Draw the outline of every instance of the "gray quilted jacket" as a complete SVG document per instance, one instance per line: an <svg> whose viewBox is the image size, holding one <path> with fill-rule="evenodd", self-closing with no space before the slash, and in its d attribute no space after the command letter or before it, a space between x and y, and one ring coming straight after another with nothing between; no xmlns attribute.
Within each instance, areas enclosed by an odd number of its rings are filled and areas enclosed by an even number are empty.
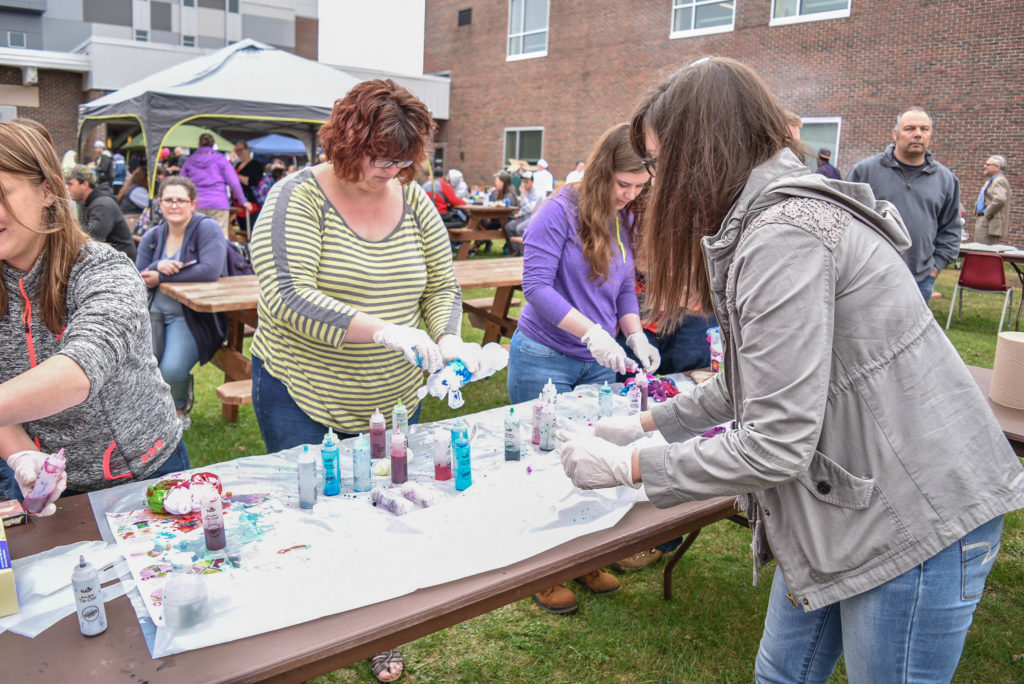
<svg viewBox="0 0 1024 684"><path fill-rule="evenodd" d="M659 507L718 496L753 493L772 550L777 558L792 597L809 611L880 585L923 562L988 520L1024 505L1024 472L979 390L927 306L899 254L910 243L905 227L889 203L875 201L868 186L834 181L810 172L786 149L755 170L717 235L704 239L704 250L716 309L726 344L725 371L690 394L653 408L653 418L670 445L641 449L640 464L647 495ZM692 438L713 425L735 419L737 428L712 439Z"/></svg>

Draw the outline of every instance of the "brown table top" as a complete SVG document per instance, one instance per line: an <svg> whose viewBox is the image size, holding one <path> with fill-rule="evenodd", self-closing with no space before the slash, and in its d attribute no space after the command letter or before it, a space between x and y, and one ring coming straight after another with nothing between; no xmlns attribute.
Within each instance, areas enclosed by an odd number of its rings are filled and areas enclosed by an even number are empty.
<svg viewBox="0 0 1024 684"><path fill-rule="evenodd" d="M303 681L465 620L660 543L728 517L733 513L732 498L720 498L658 510L648 503L637 503L615 527L579 538L512 565L339 614L244 639L152 660L128 597L122 596L106 604L109 629L93 639L80 636L75 615L66 617L32 640L10 633L0 634L0 656L5 680L23 682L46 681L204 682L276 680ZM12 557L19 558L62 544L100 538L87 495L60 500L56 515L7 530Z"/></svg>
<svg viewBox="0 0 1024 684"><path fill-rule="evenodd" d="M1012 442L1024 444L1024 410L1007 407L992 401L988 396L993 370L974 366L968 366L969 371L986 398L1006 436Z"/></svg>
<svg viewBox="0 0 1024 684"><path fill-rule="evenodd" d="M505 215L511 215L520 209L516 206L504 207L506 206L491 206L467 204L457 207L466 211L470 216L479 217L495 217Z"/></svg>
<svg viewBox="0 0 1024 684"><path fill-rule="evenodd" d="M203 312L227 312L253 310L257 307L259 288L256 276L230 276L207 282L165 282L160 285L161 291L194 311ZM453 263L456 280L462 289L517 286L522 285L523 257L508 257L497 259L481 259L466 261L457 261Z"/></svg>

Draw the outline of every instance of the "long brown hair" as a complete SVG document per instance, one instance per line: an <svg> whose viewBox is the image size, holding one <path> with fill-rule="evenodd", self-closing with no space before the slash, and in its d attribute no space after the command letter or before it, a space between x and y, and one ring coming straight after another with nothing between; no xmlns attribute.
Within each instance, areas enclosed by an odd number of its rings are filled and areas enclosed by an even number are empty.
<svg viewBox="0 0 1024 684"><path fill-rule="evenodd" d="M647 158L646 135L649 131L658 142L656 177L647 195L638 251L646 272L645 318L664 310L658 324L660 332L672 330L686 314L679 302L697 302L704 313L713 310L700 239L717 233L725 216L742 191L753 169L786 147L794 148L783 109L762 81L749 67L728 58L705 58L680 69L646 94L635 110L630 125L632 144L637 153Z"/></svg>
<svg viewBox="0 0 1024 684"><path fill-rule="evenodd" d="M72 204L65 185L59 159L53 146L37 128L17 121L0 122L0 171L23 178L53 195L54 201L45 207L36 227L33 218L17 216L2 188L0 188L0 203L15 221L37 233L44 234L45 273L40 302L44 323L51 332L58 335L66 321L66 292L70 273L88 237L80 228L72 213ZM0 316L7 315L9 307L5 288L0 287Z"/></svg>
<svg viewBox="0 0 1024 684"><path fill-rule="evenodd" d="M621 123L613 126L604 132L591 153L586 165L586 173L576 189L568 185L561 192L578 192L578 214L579 234L583 253L590 268L589 280L606 279L610 276L611 251L609 225L616 215L614 174L626 172L638 173L644 171L641 158L630 145L629 124ZM627 239L632 243L633 237L631 228L626 224Z"/></svg>

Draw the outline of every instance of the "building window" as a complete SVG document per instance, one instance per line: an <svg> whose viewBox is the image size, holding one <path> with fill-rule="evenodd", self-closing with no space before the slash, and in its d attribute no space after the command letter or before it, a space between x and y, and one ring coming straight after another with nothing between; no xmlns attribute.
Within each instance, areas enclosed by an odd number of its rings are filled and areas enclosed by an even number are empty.
<svg viewBox="0 0 1024 684"><path fill-rule="evenodd" d="M239 13L239 0L227 0L227 11L230 13Z"/></svg>
<svg viewBox="0 0 1024 684"><path fill-rule="evenodd" d="M672 22L670 38L676 38L732 31L734 27L734 0L721 1L717 0L673 0L672 15Z"/></svg>
<svg viewBox="0 0 1024 684"><path fill-rule="evenodd" d="M471 25L472 21L472 8L467 9L463 9L458 11L458 16L457 25L461 27Z"/></svg>
<svg viewBox="0 0 1024 684"><path fill-rule="evenodd" d="M27 37L25 32L17 31L7 31L7 46L11 48L27 48Z"/></svg>
<svg viewBox="0 0 1024 684"><path fill-rule="evenodd" d="M509 25L507 59L512 60L547 56L547 50L549 2L545 0L510 0L509 9Z"/></svg>
<svg viewBox="0 0 1024 684"><path fill-rule="evenodd" d="M149 38L148 34L148 30L136 29L135 32L135 40L139 42L148 42Z"/></svg>
<svg viewBox="0 0 1024 684"><path fill-rule="evenodd" d="M195 5L195 0L182 0L182 5L185 7L194 7Z"/></svg>
<svg viewBox="0 0 1024 684"><path fill-rule="evenodd" d="M849 17L852 0L772 0L772 14L769 25L778 25Z"/></svg>
<svg viewBox="0 0 1024 684"><path fill-rule="evenodd" d="M831 153L830 163L838 168L840 164L840 140L841 118L837 117L802 117L803 126L800 131L800 137L805 149L804 161L811 170L817 169L817 159L818 151L822 148L828 149Z"/></svg>
<svg viewBox="0 0 1024 684"><path fill-rule="evenodd" d="M182 35L182 45L185 47L195 47L195 36L191 35Z"/></svg>
<svg viewBox="0 0 1024 684"><path fill-rule="evenodd" d="M517 159L525 161L532 165L542 157L543 127L518 127L505 129L505 141L503 159L503 165L507 165L509 159Z"/></svg>

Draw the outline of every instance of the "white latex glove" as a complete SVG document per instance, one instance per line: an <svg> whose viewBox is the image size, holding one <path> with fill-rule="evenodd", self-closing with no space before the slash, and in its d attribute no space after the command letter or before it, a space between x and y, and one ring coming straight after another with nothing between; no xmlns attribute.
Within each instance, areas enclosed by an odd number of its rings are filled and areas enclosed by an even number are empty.
<svg viewBox="0 0 1024 684"><path fill-rule="evenodd" d="M481 363L481 346L476 343L465 342L458 336L451 334L447 334L442 336L438 344L444 366L456 359L461 359L471 375L475 375L480 371Z"/></svg>
<svg viewBox="0 0 1024 684"><path fill-rule="evenodd" d="M586 344L588 349L598 363L621 374L625 374L627 370L627 364L628 358L625 351L615 340L612 336L599 325L594 325L580 339Z"/></svg>
<svg viewBox="0 0 1024 684"><path fill-rule="evenodd" d="M24 496L28 496L32 489L36 479L48 455L37 451L20 451L9 456L7 460L8 466L13 470L15 478ZM45 506L36 516L48 516L56 513L56 506L54 502L58 499L67 486L67 475L65 470L61 475Z"/></svg>
<svg viewBox="0 0 1024 684"><path fill-rule="evenodd" d="M619 446L625 446L632 443L648 434L643 428L641 422L641 414L638 413L630 416L620 415L600 419L594 426L594 434L599 437Z"/></svg>
<svg viewBox="0 0 1024 684"><path fill-rule="evenodd" d="M624 485L634 488L639 488L641 484L632 482L632 449L617 446L597 437L578 437L563 444L560 449L562 465L567 475L579 489L595 489Z"/></svg>
<svg viewBox="0 0 1024 684"><path fill-rule="evenodd" d="M653 374L660 365L661 360L660 353L656 347L650 343L645 333L641 331L630 335L626 339L626 343L638 358L643 366L646 372Z"/></svg>
<svg viewBox="0 0 1024 684"><path fill-rule="evenodd" d="M423 329L393 324L389 324L376 332L373 336L373 342L389 349L402 352L408 362L432 373L442 369L441 353L437 345Z"/></svg>

